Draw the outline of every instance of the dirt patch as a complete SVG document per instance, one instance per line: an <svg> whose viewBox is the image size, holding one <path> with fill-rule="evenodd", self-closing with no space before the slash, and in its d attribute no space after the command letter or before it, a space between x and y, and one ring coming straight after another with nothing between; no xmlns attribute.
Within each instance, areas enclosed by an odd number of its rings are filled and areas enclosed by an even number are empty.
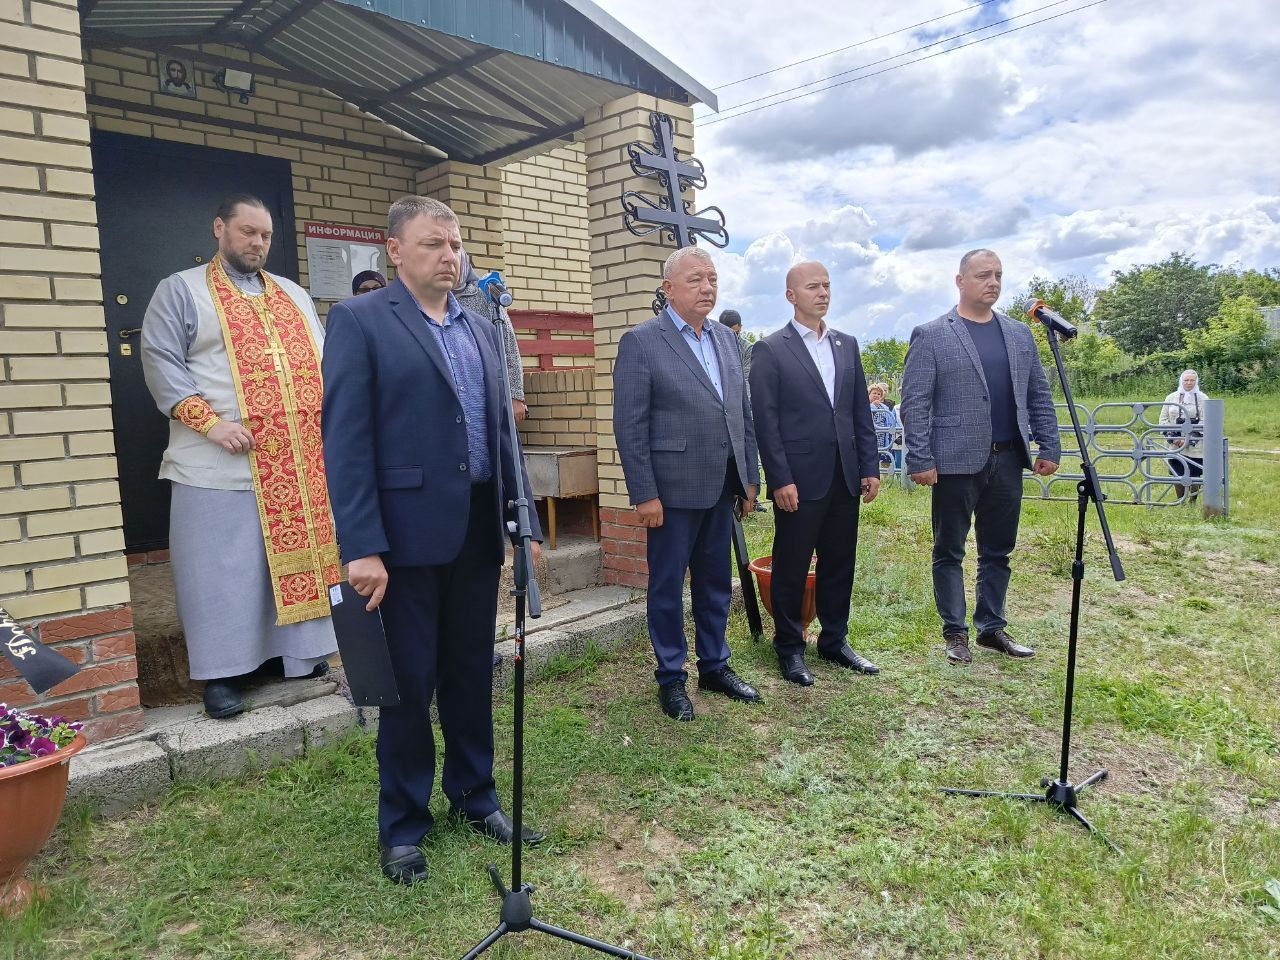
<svg viewBox="0 0 1280 960"><path fill-rule="evenodd" d="M170 566L167 562L131 566L128 571L137 649L138 683L143 707L151 707L198 702L203 690L203 682L191 681L185 640L177 612L175 589Z"/></svg>
<svg viewBox="0 0 1280 960"><path fill-rule="evenodd" d="M696 851L696 847L655 821L644 822L628 814L572 803L568 808L569 816L598 822L605 836L587 848L580 859L584 873L602 890L634 911L646 909L652 905L653 891L645 872L658 872L678 866L684 855Z"/></svg>

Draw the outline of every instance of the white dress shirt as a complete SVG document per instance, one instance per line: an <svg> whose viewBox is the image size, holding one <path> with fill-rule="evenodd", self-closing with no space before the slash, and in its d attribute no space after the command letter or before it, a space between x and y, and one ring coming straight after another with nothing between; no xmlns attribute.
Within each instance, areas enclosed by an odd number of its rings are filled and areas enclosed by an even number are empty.
<svg viewBox="0 0 1280 960"><path fill-rule="evenodd" d="M826 327L825 322L820 323L820 332L815 332L792 318L791 324L800 337L816 366L832 406L834 406L835 368L834 345L830 343L830 328Z"/></svg>

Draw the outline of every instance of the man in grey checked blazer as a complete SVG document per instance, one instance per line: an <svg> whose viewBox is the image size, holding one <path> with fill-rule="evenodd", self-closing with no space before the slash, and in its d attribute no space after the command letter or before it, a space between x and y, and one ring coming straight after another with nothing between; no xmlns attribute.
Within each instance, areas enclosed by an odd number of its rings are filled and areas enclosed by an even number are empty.
<svg viewBox="0 0 1280 960"><path fill-rule="evenodd" d="M757 450L737 341L729 329L707 318L716 301L716 270L707 252L688 246L673 253L664 266L663 288L668 298L667 309L622 336L614 371L614 431L630 499L647 531L648 592L647 614L662 708L673 720L693 720L693 705L685 693L687 642L684 631L683 588L686 570L690 575L699 689L754 703L760 695L728 666L730 653L725 637L730 599L730 546L735 498L753 505L758 484Z"/></svg>
<svg viewBox="0 0 1280 960"><path fill-rule="evenodd" d="M956 280L960 303L947 314L913 330L905 365L901 404L907 469L916 483L932 486L933 576L935 602L942 621L947 660L958 665L971 663L962 565L968 531L973 524L979 554L974 621L978 645L1015 657L1032 657L1035 650L1017 643L1006 633L1005 603L1010 574L1009 557L1015 545L1020 514L1023 468L1045 477L1058 470L1061 446L1051 392L1030 327L992 310L1001 292L1002 265L994 252L982 249L964 254ZM1035 440L1039 449L1033 464L1028 437Z"/></svg>

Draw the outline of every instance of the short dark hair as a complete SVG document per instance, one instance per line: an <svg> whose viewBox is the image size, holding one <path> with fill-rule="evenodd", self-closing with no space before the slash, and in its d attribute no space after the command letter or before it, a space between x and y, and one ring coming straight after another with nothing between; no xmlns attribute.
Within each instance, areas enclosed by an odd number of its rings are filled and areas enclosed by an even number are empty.
<svg viewBox="0 0 1280 960"><path fill-rule="evenodd" d="M727 309L722 311L718 319L720 323L730 328L737 326L741 326L742 320L738 311L731 309Z"/></svg>
<svg viewBox="0 0 1280 960"><path fill-rule="evenodd" d="M388 236L399 238L405 224L419 216L425 215L435 219L458 223L457 215L448 205L436 199L417 195L410 195L401 198L393 203L388 211Z"/></svg>
<svg viewBox="0 0 1280 960"><path fill-rule="evenodd" d="M245 193L236 193L226 197L219 206L215 215L216 218L228 222L233 218L240 206L250 206L269 211L267 205L259 198L253 195Z"/></svg>
<svg viewBox="0 0 1280 960"><path fill-rule="evenodd" d="M965 253L960 260L959 268L959 272L963 273L971 261L978 257L990 257L999 260L998 255L992 250L985 248L976 248Z"/></svg>

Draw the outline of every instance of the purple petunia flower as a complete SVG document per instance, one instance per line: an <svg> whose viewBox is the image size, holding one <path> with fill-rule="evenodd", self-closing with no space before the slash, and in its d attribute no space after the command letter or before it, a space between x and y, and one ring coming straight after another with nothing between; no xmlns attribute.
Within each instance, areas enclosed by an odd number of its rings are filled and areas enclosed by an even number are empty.
<svg viewBox="0 0 1280 960"><path fill-rule="evenodd" d="M38 715L10 708L0 701L0 767L14 766L28 760L52 754L73 741L76 733L82 729L82 723L69 721L60 716L48 719Z"/></svg>
<svg viewBox="0 0 1280 960"><path fill-rule="evenodd" d="M29 749L31 741L34 739L29 731L20 727L16 727L6 731L5 744L21 750Z"/></svg>

